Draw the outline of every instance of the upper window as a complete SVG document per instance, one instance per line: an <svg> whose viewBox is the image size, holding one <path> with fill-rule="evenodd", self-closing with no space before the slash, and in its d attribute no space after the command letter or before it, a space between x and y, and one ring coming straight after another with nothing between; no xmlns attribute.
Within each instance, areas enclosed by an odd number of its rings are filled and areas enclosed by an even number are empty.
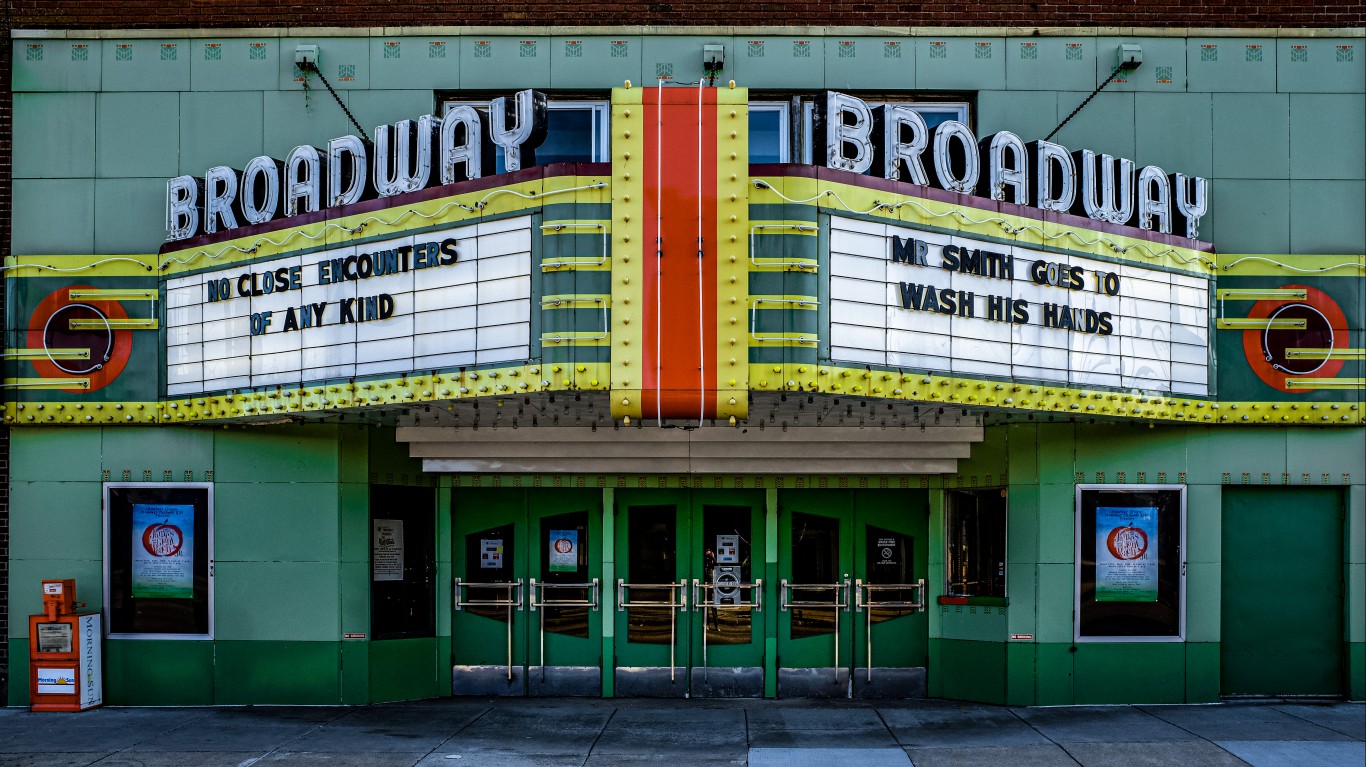
<svg viewBox="0 0 1366 767"><path fill-rule="evenodd" d="M544 143L535 150L537 166L570 162L609 162L610 106L606 100L588 100L558 101L550 100L547 105L547 134ZM486 120L490 102L486 100L448 100L443 103L443 113L452 106L460 105L474 106ZM505 172L503 148L496 148L496 174Z"/></svg>
<svg viewBox="0 0 1366 767"><path fill-rule="evenodd" d="M807 97L800 100L801 118L801 130L798 139L802 145L800 153L793 153L792 148L794 137L792 127L793 102L787 101L754 101L749 104L749 161L754 164L799 162L809 164L813 162L811 146L813 142L809 139L814 123L814 102ZM955 120L968 124L970 105L966 102L942 101L908 102L868 101L868 107L873 108L893 103L910 107L920 114L931 132L944 121Z"/></svg>

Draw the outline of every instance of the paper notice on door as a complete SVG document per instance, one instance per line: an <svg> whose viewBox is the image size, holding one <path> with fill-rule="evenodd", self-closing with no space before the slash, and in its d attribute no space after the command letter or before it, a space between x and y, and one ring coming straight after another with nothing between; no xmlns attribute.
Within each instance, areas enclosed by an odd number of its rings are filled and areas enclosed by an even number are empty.
<svg viewBox="0 0 1366 767"><path fill-rule="evenodd" d="M382 519L373 519L372 581L401 581L403 577L404 561L404 533L402 520Z"/></svg>
<svg viewBox="0 0 1366 767"><path fill-rule="evenodd" d="M1096 511L1096 584L1095 601L1100 602L1155 602L1158 596L1158 560L1157 509L1150 507L1098 507Z"/></svg>
<svg viewBox="0 0 1366 767"><path fill-rule="evenodd" d="M503 556L504 550L503 539L481 539L480 548L480 569L501 569L503 565Z"/></svg>

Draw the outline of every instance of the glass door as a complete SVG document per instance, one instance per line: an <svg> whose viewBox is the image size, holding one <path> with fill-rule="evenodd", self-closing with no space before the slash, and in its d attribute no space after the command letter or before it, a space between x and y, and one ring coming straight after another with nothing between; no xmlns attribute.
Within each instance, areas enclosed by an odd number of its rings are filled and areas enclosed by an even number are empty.
<svg viewBox="0 0 1366 767"><path fill-rule="evenodd" d="M780 697L849 697L853 633L853 551L850 514L852 495L846 491L806 490L779 495L779 513L778 656L778 693Z"/></svg>
<svg viewBox="0 0 1366 767"><path fill-rule="evenodd" d="M454 499L452 611L453 692L457 695L600 695L601 621L595 619L601 607L600 568L593 531L601 527L600 494L595 491L486 489L457 490Z"/></svg>
<svg viewBox="0 0 1366 767"><path fill-rule="evenodd" d="M616 695L621 696L666 696L757 697L763 695L763 582L755 575L761 572L763 517L763 496L760 492L681 490L618 490L616 514Z"/></svg>
<svg viewBox="0 0 1366 767"><path fill-rule="evenodd" d="M854 600L855 604L854 649L855 668L851 693L856 697L891 698L924 697L928 651L928 625L925 582L928 572L928 496L923 491L861 490L855 497Z"/></svg>

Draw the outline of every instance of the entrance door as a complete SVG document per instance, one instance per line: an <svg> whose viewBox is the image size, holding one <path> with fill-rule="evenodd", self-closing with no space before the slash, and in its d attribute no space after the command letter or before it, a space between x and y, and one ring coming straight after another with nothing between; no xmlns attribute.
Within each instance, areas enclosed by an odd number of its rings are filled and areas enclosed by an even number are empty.
<svg viewBox="0 0 1366 767"><path fill-rule="evenodd" d="M599 695L601 691L601 556L595 534L601 530L601 493L590 490L557 490L475 489L457 491L454 501L452 654L453 658L453 692L457 695Z"/></svg>
<svg viewBox="0 0 1366 767"><path fill-rule="evenodd" d="M1343 638L1344 576L1343 553L1344 507L1341 492L1334 488L1225 488L1223 493L1222 528L1221 694L1228 695L1340 695L1343 691Z"/></svg>
<svg viewBox="0 0 1366 767"><path fill-rule="evenodd" d="M781 697L923 697L928 650L927 619L924 613L924 579L927 574L927 510L925 493L875 490L809 490L780 494L779 503L778 691Z"/></svg>
<svg viewBox="0 0 1366 767"><path fill-rule="evenodd" d="M626 490L617 492L616 513L616 694L620 696L690 696L758 697L763 691L762 582L756 578L762 567L755 558L763 552L763 494L743 491Z"/></svg>

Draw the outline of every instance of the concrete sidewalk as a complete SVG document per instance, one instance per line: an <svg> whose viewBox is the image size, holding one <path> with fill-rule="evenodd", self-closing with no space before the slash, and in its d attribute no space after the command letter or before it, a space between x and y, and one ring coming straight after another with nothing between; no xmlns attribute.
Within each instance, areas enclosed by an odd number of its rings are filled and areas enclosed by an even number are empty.
<svg viewBox="0 0 1366 767"><path fill-rule="evenodd" d="M842 767L852 765L1037 767L1064 765L1135 767L1143 765L1290 767L1361 767L1366 761L1366 706L1359 703L1262 702L1209 705L1014 708L940 701L908 701L884 703L737 700L727 701L451 699L360 707L105 708L78 714L35 714L23 709L0 709L0 764L30 767L244 767L275 764L398 767L684 764L693 767L748 764L752 767Z"/></svg>

